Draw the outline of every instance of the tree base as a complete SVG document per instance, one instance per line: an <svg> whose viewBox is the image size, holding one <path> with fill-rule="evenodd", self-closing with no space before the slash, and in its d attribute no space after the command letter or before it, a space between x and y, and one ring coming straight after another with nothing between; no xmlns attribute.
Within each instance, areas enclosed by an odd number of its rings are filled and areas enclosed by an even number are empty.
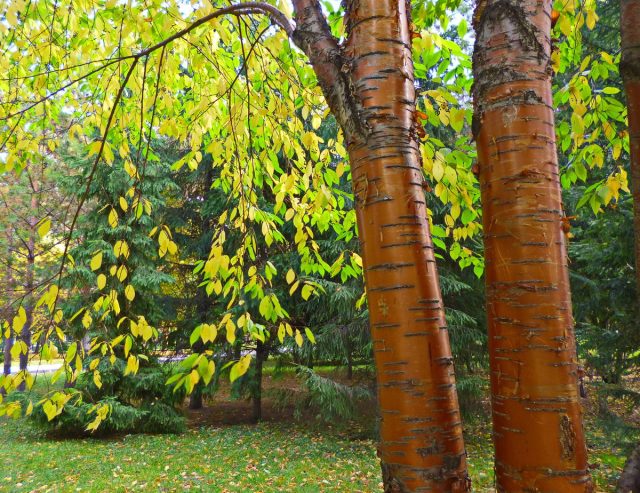
<svg viewBox="0 0 640 493"><path fill-rule="evenodd" d="M631 454L625 465L618 483L616 491L618 493L640 493L640 445L638 445Z"/></svg>

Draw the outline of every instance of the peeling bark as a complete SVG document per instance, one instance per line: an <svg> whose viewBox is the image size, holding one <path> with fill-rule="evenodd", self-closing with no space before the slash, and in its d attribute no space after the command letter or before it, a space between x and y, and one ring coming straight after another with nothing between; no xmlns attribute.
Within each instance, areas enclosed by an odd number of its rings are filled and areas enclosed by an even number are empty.
<svg viewBox="0 0 640 493"><path fill-rule="evenodd" d="M293 38L309 57L329 105L345 134L350 159L376 366L381 420L378 454L381 460L385 492L465 492L470 490L451 355L428 220L423 186L423 177L415 125L415 98L408 3L396 0L346 0L346 42L342 48L332 36L316 0L294 0L297 25Z"/></svg>
<svg viewBox="0 0 640 493"><path fill-rule="evenodd" d="M623 79L627 100L630 147L630 161L631 187L634 205L634 230L635 252L636 291L640 305L640 27L640 0L621 0L621 30L622 52L620 64L620 72Z"/></svg>
<svg viewBox="0 0 640 493"><path fill-rule="evenodd" d="M568 493L593 491L588 469L578 390L578 372L569 285L566 248L562 225L563 213L556 149L552 103L550 58L551 0L479 0L474 18L476 41L473 60L475 84L473 90L475 112L473 129L478 148L484 232L492 402L497 492L531 491Z"/></svg>

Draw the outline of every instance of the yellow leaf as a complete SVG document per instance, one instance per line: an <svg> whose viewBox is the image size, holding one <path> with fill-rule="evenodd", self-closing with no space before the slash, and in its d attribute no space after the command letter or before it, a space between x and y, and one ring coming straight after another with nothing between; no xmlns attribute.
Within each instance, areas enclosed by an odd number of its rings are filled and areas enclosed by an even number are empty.
<svg viewBox="0 0 640 493"><path fill-rule="evenodd" d="M127 285L124 292L125 296L129 301L133 301L135 297L135 290L132 285Z"/></svg>
<svg viewBox="0 0 640 493"><path fill-rule="evenodd" d="M291 295L295 292L298 287L300 283L300 281L296 281L291 287L289 291L290 296Z"/></svg>
<svg viewBox="0 0 640 493"><path fill-rule="evenodd" d="M296 343L300 348L303 344L303 339L301 334L299 330L297 329L296 328L295 337L295 341Z"/></svg>
<svg viewBox="0 0 640 493"><path fill-rule="evenodd" d="M122 240L117 240L114 246L114 254L117 258L121 256L128 258L129 254L129 248L127 242Z"/></svg>
<svg viewBox="0 0 640 493"><path fill-rule="evenodd" d="M246 373L250 365L251 359L251 355L246 355L241 358L238 362L233 365L230 372L230 381L232 382L234 381Z"/></svg>
<svg viewBox="0 0 640 493"><path fill-rule="evenodd" d="M101 267L103 256L102 252L97 252L92 258L90 262L90 267L92 271L95 271Z"/></svg>
<svg viewBox="0 0 640 493"><path fill-rule="evenodd" d="M277 335L280 342L281 343L285 342L284 341L285 332L285 327L283 323L280 323L278 330L278 334Z"/></svg>
<svg viewBox="0 0 640 493"><path fill-rule="evenodd" d="M435 159L433 162L432 173L433 176L436 181L440 182L442 179L444 175L444 167L442 163L439 159Z"/></svg>
<svg viewBox="0 0 640 493"><path fill-rule="evenodd" d="M301 294L301 295L304 300L308 300L309 298L313 292L313 288L310 284L305 284L302 289Z"/></svg>
<svg viewBox="0 0 640 493"><path fill-rule="evenodd" d="M129 374L136 374L138 370L139 366L139 360L133 355L129 355L124 373L125 376Z"/></svg>
<svg viewBox="0 0 640 493"><path fill-rule="evenodd" d="M207 368L205 374L203 375L203 379L206 385L208 385L211 380L211 379L215 372L215 364L213 360L209 360L207 364Z"/></svg>
<svg viewBox="0 0 640 493"><path fill-rule="evenodd" d="M120 197L119 200L119 204L121 208L124 212L127 212L128 208L128 204L125 198L124 197Z"/></svg>
<svg viewBox="0 0 640 493"><path fill-rule="evenodd" d="M295 272L292 270L294 269L289 269L286 275L286 280L288 284L291 284L295 279Z"/></svg>
<svg viewBox="0 0 640 493"><path fill-rule="evenodd" d="M120 265L117 270L116 272L116 276L119 281L122 282L126 279L128 271L125 265Z"/></svg>
<svg viewBox="0 0 640 493"><path fill-rule="evenodd" d="M227 341L231 344L235 344L234 343L236 339L235 332L235 328L236 328L234 323L230 318L226 323L226 337Z"/></svg>
<svg viewBox="0 0 640 493"><path fill-rule="evenodd" d="M48 218L41 221L40 222L38 228L38 233L41 238L43 238L49 231L51 227L51 222Z"/></svg>
<svg viewBox="0 0 640 493"><path fill-rule="evenodd" d="M57 406L50 400L46 400L44 404L43 405L43 410L45 413L47 417L48 421L50 421L58 414L57 410Z"/></svg>
<svg viewBox="0 0 640 493"><path fill-rule="evenodd" d="M193 369L190 374L190 378L192 386L194 386L199 382L200 378L199 374L196 369Z"/></svg>
<svg viewBox="0 0 640 493"><path fill-rule="evenodd" d="M587 12L587 16L586 23L589 30L592 30L595 26L596 22L599 18L595 11L595 7L594 9L589 9Z"/></svg>
<svg viewBox="0 0 640 493"><path fill-rule="evenodd" d="M112 208L108 216L108 224L113 228L115 228L118 224L118 216L116 210Z"/></svg>
<svg viewBox="0 0 640 493"><path fill-rule="evenodd" d="M93 375L93 379L94 383L99 390L102 386L101 376L99 371L98 370L94 370Z"/></svg>
<svg viewBox="0 0 640 493"><path fill-rule="evenodd" d="M97 286L99 290L103 289L105 287L106 283L106 277L104 274L100 274L97 278Z"/></svg>

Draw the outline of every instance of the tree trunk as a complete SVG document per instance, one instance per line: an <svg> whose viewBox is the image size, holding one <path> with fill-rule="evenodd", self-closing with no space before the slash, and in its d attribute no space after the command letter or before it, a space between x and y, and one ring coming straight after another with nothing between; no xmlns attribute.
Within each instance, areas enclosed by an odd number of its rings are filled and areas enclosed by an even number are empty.
<svg viewBox="0 0 640 493"><path fill-rule="evenodd" d="M198 410L203 408L203 401L202 388L199 384L194 389L189 398L189 409L194 410Z"/></svg>
<svg viewBox="0 0 640 493"><path fill-rule="evenodd" d="M2 317L9 323L8 331L10 335L4 339L4 351L3 374L6 378L11 373L12 359L11 352L14 342L14 335L11 326L11 311L10 296L14 294L13 264L12 260L13 246L13 233L11 227L9 227L7 241L7 268L5 278L6 293L10 293L5 300L5 310ZM3 385L0 389L0 394L5 394L6 390Z"/></svg>
<svg viewBox="0 0 640 493"><path fill-rule="evenodd" d="M262 417L262 388L263 364L267 355L267 350L265 344L260 341L256 341L256 347L255 370L253 386L252 405L252 421L258 423Z"/></svg>
<svg viewBox="0 0 640 493"><path fill-rule="evenodd" d="M636 273L636 291L640 305L640 27L640 0L621 0L621 31L622 53L620 65L620 71L624 84L627 100L630 147L630 165L631 183L634 206L635 267Z"/></svg>
<svg viewBox="0 0 640 493"><path fill-rule="evenodd" d="M473 91L475 110L473 129L477 143L483 213L492 400L497 492L556 491L566 493L592 491L582 424L582 412L578 394L577 365L565 242L562 226L563 213L556 151L551 89L550 49L551 0L480 0L475 14L476 42L473 61L475 82Z"/></svg>
<svg viewBox="0 0 640 493"><path fill-rule="evenodd" d="M346 0L346 41L343 49L331 35L317 0L294 0L297 28L292 37L309 57L329 105L344 133L350 159L378 382L378 399L381 417L379 449L385 492L462 492L470 489L449 343L429 228L423 186L423 174L414 121L415 95L411 49L410 17L405 0Z"/></svg>
<svg viewBox="0 0 640 493"><path fill-rule="evenodd" d="M630 163L631 181L634 209L635 268L636 272L636 293L640 310L640 28L640 0L621 0L621 43L622 53L620 65L620 71L624 84L627 100L630 147ZM629 458L624 468L617 487L617 493L634 493L640 491L640 444Z"/></svg>
<svg viewBox="0 0 640 493"><path fill-rule="evenodd" d="M640 492L640 445L638 445L632 453L626 463L617 486L616 493L635 493Z"/></svg>
<svg viewBox="0 0 640 493"><path fill-rule="evenodd" d="M36 216L39 204L38 195L38 183L31 181L32 190L30 208L31 214L29 218L29 234L27 242L27 261L24 286L25 294L23 304L26 314L26 321L19 335L20 340L26 344L26 352L19 354L19 370L26 374L29 358L31 344L34 304L35 272L36 240L36 227L38 220ZM26 379L23 380L18 387L18 391L26 391Z"/></svg>

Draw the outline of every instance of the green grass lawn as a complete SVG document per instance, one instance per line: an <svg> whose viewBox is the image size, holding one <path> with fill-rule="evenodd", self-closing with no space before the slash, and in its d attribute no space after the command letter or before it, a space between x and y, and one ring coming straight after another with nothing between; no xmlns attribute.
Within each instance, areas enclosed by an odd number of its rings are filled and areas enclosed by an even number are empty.
<svg viewBox="0 0 640 493"><path fill-rule="evenodd" d="M184 491L189 490L217 492L381 492L379 468L373 440L362 439L362 429L348 426L334 427L318 424L312 417L300 423L270 407L269 421L256 425L223 425L220 416L237 415L249 405L246 401L226 401L227 409L223 401L210 403L208 409L219 414L213 418L205 412L191 416L191 429L183 435L131 435L108 439L80 439L58 440L46 438L23 421L0 418L0 492L74 492ZM596 417L593 393L586 410L586 428L592 472L598 492L612 492L627 455L640 438L638 423L612 418L603 422ZM475 492L493 492L493 457L489 416L467 420L465 437L470 471ZM50 390L48 378L39 377L34 390L37 395Z"/></svg>
<svg viewBox="0 0 640 493"><path fill-rule="evenodd" d="M194 429L180 436L164 435L139 435L110 440L89 439L57 441L44 439L21 424L4 420L0 424L0 459L2 466L0 490L13 492L40 491L123 491L174 491L197 490L221 492L274 492L279 491L302 492L330 491L337 492L378 491L380 481L374 446L371 441L353 441L335 434L311 432L294 425L270 424Z"/></svg>
<svg viewBox="0 0 640 493"><path fill-rule="evenodd" d="M42 491L62 492L83 491L99 492L126 491L174 491L197 490L219 492L381 492L378 463L373 441L352 439L333 430L314 431L299 424L268 423L192 429L183 435L138 435L109 439L47 440L20 421L0 420L0 459L2 466L0 477L0 491L13 492ZM631 443L632 436L620 437L601 429L590 429L588 433L597 491L612 492L626 455L614 442L620 440ZM475 491L493 492L492 454L489 427L477 425L466 435L470 469Z"/></svg>

